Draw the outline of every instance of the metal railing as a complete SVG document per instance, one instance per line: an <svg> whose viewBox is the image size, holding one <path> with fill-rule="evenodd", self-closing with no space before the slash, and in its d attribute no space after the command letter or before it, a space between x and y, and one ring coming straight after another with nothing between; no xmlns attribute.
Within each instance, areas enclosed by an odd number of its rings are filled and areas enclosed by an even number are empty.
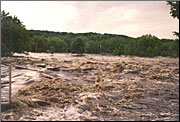
<svg viewBox="0 0 180 122"><path fill-rule="evenodd" d="M12 78L11 73L12 68L11 63L10 65L5 67L5 65L2 69L1 67L2 71L3 69L2 76L4 75L8 75L9 76L8 80L10 81L8 82L4 82L6 81L2 82L3 81L1 76L1 102L7 102L7 100L10 106L11 104L11 100L12 90L11 89L12 83L11 76ZM7 86L4 88L4 84L9 84L8 93L8 97L7 94L4 93L6 92L2 91L7 89L5 89ZM8 100L6 99L9 98Z"/></svg>

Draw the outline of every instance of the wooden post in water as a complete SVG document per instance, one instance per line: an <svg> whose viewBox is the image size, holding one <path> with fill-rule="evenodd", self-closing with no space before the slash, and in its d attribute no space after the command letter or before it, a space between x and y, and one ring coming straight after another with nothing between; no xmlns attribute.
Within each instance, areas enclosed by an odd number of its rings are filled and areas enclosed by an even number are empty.
<svg viewBox="0 0 180 122"><path fill-rule="evenodd" d="M9 66L9 104L11 107L11 63Z"/></svg>
<svg viewBox="0 0 180 122"><path fill-rule="evenodd" d="M11 47L12 43L11 45L12 41L12 22L10 18L9 21L9 59L11 56ZM9 104L11 107L11 92L12 94L11 87L11 83L12 85L11 80L11 63L10 61L9 68Z"/></svg>

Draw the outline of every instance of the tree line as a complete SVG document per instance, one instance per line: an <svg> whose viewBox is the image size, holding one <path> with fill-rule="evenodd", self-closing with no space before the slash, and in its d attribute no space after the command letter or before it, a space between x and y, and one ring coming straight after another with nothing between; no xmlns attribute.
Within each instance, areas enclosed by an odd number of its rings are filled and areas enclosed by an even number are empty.
<svg viewBox="0 0 180 122"><path fill-rule="evenodd" d="M74 53L81 54L85 53L96 54L106 54L119 55L117 56L123 55L127 55L147 57L162 56L179 57L179 39L160 39L157 37L150 34L143 35L140 37L135 38L123 35L109 34L107 33L103 34L90 32L88 33L78 33L56 32L51 31L33 30L27 30L23 24L18 18L17 16L11 16L3 10L1 13L1 55L4 56L10 55L10 54L15 52L20 53L27 51L28 52L42 52L55 53L53 52L62 53Z"/></svg>

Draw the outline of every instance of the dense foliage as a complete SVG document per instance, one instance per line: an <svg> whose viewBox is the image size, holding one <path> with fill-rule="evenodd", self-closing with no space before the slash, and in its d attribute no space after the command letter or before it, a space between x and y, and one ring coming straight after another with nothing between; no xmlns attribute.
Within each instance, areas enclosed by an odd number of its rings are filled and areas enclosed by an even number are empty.
<svg viewBox="0 0 180 122"><path fill-rule="evenodd" d="M169 3L167 4L171 6L171 8L170 11L171 9L170 13L173 18L178 18L179 20L179 1L166 1Z"/></svg>
<svg viewBox="0 0 180 122"><path fill-rule="evenodd" d="M1 13L1 37L2 53L2 57L3 55L7 55L11 54L8 52L22 52L26 50L28 45L28 33L21 21L15 16L14 17L10 16L9 17L9 13L5 13L3 10Z"/></svg>
<svg viewBox="0 0 180 122"><path fill-rule="evenodd" d="M79 54L77 55L82 55L85 51L85 45L83 40L81 39L83 38L77 37L79 38L76 38L72 41L71 46L71 52L74 53Z"/></svg>
<svg viewBox="0 0 180 122"><path fill-rule="evenodd" d="M166 4L170 5L171 9L170 8L170 13L173 18L177 18L179 21L179 1L167 1L168 3ZM179 32L173 32L175 36L179 37Z"/></svg>
<svg viewBox="0 0 180 122"><path fill-rule="evenodd" d="M56 32L50 31L30 30L26 30L24 25L22 23L16 16L14 17L9 16L3 10L1 19L2 23L1 28L2 26L1 48L2 46L2 56L6 56L10 48L12 52L22 52L26 51L35 52L48 52L55 53L53 52L65 53L63 52L70 53L74 53L81 54L85 53L98 54L105 54L122 55L145 56L143 57L164 56L179 57L179 39L160 39L150 34L144 35L140 37L136 38L129 37L124 35L109 34L105 33L106 34L92 33L93 32L87 33L78 33ZM10 38L12 38L12 42L10 42Z"/></svg>

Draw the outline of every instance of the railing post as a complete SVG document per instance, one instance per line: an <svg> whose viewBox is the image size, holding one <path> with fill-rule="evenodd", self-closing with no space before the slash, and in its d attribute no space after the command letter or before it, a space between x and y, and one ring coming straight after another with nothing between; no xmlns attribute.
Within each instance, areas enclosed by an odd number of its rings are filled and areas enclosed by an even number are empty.
<svg viewBox="0 0 180 122"><path fill-rule="evenodd" d="M9 104L11 107L11 92L12 94L11 89L11 63L9 66Z"/></svg>

